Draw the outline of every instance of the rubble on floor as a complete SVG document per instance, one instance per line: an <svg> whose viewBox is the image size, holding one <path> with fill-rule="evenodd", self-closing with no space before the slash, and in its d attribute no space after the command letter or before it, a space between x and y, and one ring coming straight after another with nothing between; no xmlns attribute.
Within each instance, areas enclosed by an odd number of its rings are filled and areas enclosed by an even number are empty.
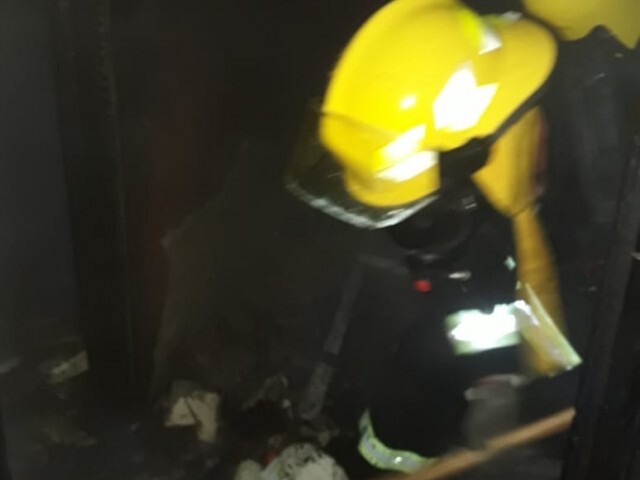
<svg viewBox="0 0 640 480"><path fill-rule="evenodd" d="M263 480L261 479L263 467L258 462L251 460L245 460L239 464L236 470L233 480Z"/></svg>
<svg viewBox="0 0 640 480"><path fill-rule="evenodd" d="M236 471L234 480L348 480L342 467L330 456L314 445L305 443L291 445L285 449L263 469L259 463L249 460L241 462Z"/></svg>
<svg viewBox="0 0 640 480"><path fill-rule="evenodd" d="M96 439L83 430L78 427L72 419L67 416L57 415L50 415L42 421L42 432L46 441L52 445L83 448L95 446L98 443Z"/></svg>
<svg viewBox="0 0 640 480"><path fill-rule="evenodd" d="M88 354L83 339L79 336L73 336L61 339L47 346L47 359L41 362L39 366L39 370L45 377L46 382L52 385L56 385L61 384L77 377L87 372L90 368Z"/></svg>
<svg viewBox="0 0 640 480"><path fill-rule="evenodd" d="M48 382L51 384L55 384L62 383L86 372L89 368L89 364L87 352L83 351L69 358L49 361L42 364L41 366L41 370L47 377Z"/></svg>
<svg viewBox="0 0 640 480"><path fill-rule="evenodd" d="M195 426L198 439L203 442L212 443L216 441L219 424L219 409L221 401L219 394L205 391L198 385L189 381L174 381L169 400L169 410L165 422L166 427L176 427Z"/></svg>

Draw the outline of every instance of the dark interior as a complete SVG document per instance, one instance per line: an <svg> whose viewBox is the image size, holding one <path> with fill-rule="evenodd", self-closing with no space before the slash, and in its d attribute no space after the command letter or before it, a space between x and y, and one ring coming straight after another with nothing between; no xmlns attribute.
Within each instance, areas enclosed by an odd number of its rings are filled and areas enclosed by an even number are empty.
<svg viewBox="0 0 640 480"><path fill-rule="evenodd" d="M379 474L357 455L358 421L379 381L393 369L391 357L424 316L425 297L414 289L410 258L413 247L402 231L360 230L313 210L286 191L282 179L310 100L321 96L336 59L356 28L385 2L380 0L271 1L247 0L6 0L0 7L0 100L0 212L4 234L0 239L0 382L7 460L14 480L129 479L133 480L230 479L242 459L263 461L289 443L330 438L325 448L354 480ZM540 207L558 263L569 336L581 355L615 346L616 376L603 369L600 387L616 417L585 423L616 449L614 428L636 425L637 377L633 295L629 293L620 325L605 336L594 326L607 273L619 218L623 180L629 176L637 114L628 98L637 93L608 62L618 47L596 30L587 39L562 46L558 67L543 105L548 126L548 181ZM481 444L487 437L575 404L579 380L588 391L592 378L581 370L542 380L485 406L469 417L467 435ZM335 371L320 418L303 421L293 412L302 401L314 366L326 356L326 341L357 261L363 269L340 354L330 357ZM187 380L222 398L218 439L214 444L198 442L193 429L164 427L171 392L175 380ZM546 480L560 478L569 434L516 451L461 478ZM519 1L466 2L484 13L520 10ZM635 431L619 436L619 456L638 445ZM81 372L60 382L51 379L78 365ZM627 458L615 460L630 476L637 465ZM498 274L482 266L487 279ZM586 372L600 371L588 361Z"/></svg>

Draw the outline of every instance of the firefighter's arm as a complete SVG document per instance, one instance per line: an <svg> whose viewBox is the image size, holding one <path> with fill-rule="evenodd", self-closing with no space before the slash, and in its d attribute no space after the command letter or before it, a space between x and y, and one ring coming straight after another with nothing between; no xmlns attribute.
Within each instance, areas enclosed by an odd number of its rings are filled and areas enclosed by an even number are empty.
<svg viewBox="0 0 640 480"><path fill-rule="evenodd" d="M537 184L535 179L540 147L542 124L540 109L533 109L505 133L500 143L493 146L491 163L472 177L491 204L504 215L511 218L513 227L519 288L518 296L526 302L531 311L530 322L525 317L521 323L521 332L526 341L527 362L537 374L550 375L573 366L580 362L562 333L564 326L563 313L554 259L543 228L536 213Z"/></svg>

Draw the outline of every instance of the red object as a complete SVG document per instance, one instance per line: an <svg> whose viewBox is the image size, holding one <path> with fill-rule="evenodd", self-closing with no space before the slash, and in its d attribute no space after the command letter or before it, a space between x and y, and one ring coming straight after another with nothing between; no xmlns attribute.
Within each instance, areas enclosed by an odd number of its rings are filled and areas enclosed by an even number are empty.
<svg viewBox="0 0 640 480"><path fill-rule="evenodd" d="M277 457L279 455L275 452L273 451L269 451L265 456L265 463L266 465L270 465Z"/></svg>
<svg viewBox="0 0 640 480"><path fill-rule="evenodd" d="M421 280L415 280L413 284L415 290L421 293L427 293L431 292L432 288L432 283L428 280L423 280L425 279Z"/></svg>

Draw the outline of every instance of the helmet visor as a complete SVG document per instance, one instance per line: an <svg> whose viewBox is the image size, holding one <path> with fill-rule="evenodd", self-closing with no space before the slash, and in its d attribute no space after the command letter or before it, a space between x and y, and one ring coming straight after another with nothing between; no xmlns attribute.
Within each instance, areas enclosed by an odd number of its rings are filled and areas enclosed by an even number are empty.
<svg viewBox="0 0 640 480"><path fill-rule="evenodd" d="M285 182L288 189L305 202L341 220L362 228L384 228L398 223L433 201L440 182L438 154L423 148L423 130L420 126L401 133L385 131L336 114L321 112L316 108L311 108L303 124L302 133L291 163L286 173Z"/></svg>

